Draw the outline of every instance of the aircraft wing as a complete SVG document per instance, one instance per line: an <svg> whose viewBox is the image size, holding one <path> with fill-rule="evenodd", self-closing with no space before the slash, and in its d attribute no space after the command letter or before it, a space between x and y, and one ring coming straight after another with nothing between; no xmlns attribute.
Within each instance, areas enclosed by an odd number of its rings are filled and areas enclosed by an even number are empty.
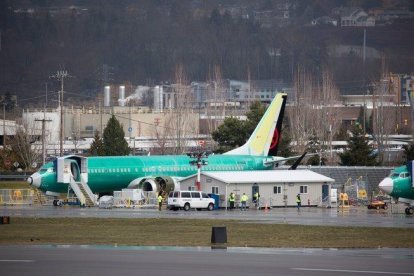
<svg viewBox="0 0 414 276"><path fill-rule="evenodd" d="M274 157L265 160L264 163L266 166L273 165L277 167L277 166L282 165L286 162L290 160L298 160L292 165L291 169L294 170L299 164L307 154L307 152L305 152L301 155L300 155L288 157L272 156ZM314 154L309 154L312 155L316 155Z"/></svg>

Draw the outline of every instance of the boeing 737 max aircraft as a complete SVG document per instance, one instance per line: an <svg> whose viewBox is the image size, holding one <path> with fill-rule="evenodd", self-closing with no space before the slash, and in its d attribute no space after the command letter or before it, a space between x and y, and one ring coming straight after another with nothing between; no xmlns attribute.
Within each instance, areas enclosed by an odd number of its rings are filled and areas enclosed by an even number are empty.
<svg viewBox="0 0 414 276"><path fill-rule="evenodd" d="M406 165L394 168L395 169L391 171L390 175L382 180L379 185L379 189L391 196L400 202L407 204L408 207L404 210L407 215L413 215L414 211L413 209L414 201L414 190L413 175L414 161L409 161Z"/></svg>
<svg viewBox="0 0 414 276"><path fill-rule="evenodd" d="M181 178L197 173L197 167L190 164L191 158L186 155L148 156L124 156L84 157L71 155L59 158L42 166L39 171L29 177L28 182L47 194L54 195L67 192L69 181L64 181L64 174L70 174L72 181L87 183L93 193L109 193L126 188L140 188L146 191L157 191L163 189L167 186L171 189L179 189L178 182ZM275 164L282 163L287 160L300 158L296 156L287 158L274 156L268 156L269 152L276 153L280 138L282 121L286 102L287 94L279 93L274 98L254 131L246 143L242 146L220 155L209 155L208 160L208 165L203 166L203 171L235 171L258 170L271 170Z"/></svg>

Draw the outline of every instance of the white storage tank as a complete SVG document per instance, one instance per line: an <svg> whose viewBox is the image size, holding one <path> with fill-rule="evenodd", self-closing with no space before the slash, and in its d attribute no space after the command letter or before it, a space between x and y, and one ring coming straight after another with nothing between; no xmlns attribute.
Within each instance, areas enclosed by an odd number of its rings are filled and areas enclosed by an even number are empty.
<svg viewBox="0 0 414 276"><path fill-rule="evenodd" d="M160 112L164 111L163 110L163 90L162 86L155 86L153 90L154 96L154 110Z"/></svg>
<svg viewBox="0 0 414 276"><path fill-rule="evenodd" d="M110 86L105 86L104 89L104 107L110 107Z"/></svg>
<svg viewBox="0 0 414 276"><path fill-rule="evenodd" d="M125 87L126 86L123 85L119 86L119 97L118 102L119 106L123 107L124 105L125 107Z"/></svg>

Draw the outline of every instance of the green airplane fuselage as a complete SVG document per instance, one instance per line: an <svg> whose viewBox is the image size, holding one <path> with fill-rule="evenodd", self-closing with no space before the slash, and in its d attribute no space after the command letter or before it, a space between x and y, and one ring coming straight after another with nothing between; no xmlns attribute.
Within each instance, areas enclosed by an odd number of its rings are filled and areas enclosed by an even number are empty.
<svg viewBox="0 0 414 276"><path fill-rule="evenodd" d="M135 179L149 177L186 177L197 173L197 167L189 164L193 159L185 155L169 156L118 156L112 157L108 156L102 157L88 157L88 185L94 193L98 193L111 192L124 189ZM208 165L202 167L202 171L232 171L263 170L272 169L273 165L265 165L264 161L269 157L261 156L237 155L210 155L207 159ZM61 193L66 192L68 188L67 184L57 183L56 166L56 162L49 162L40 168L41 180L40 190Z"/></svg>
<svg viewBox="0 0 414 276"><path fill-rule="evenodd" d="M393 183L393 188L391 194L390 192L390 196L410 199L414 199L414 189L412 185L412 177L408 170L407 166L401 166L396 168L391 172L391 173L389 177L392 179Z"/></svg>

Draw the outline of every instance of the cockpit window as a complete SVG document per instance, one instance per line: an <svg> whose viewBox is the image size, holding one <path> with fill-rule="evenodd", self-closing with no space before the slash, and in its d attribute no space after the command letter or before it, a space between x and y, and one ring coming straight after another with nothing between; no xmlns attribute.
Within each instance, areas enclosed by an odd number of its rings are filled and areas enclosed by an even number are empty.
<svg viewBox="0 0 414 276"><path fill-rule="evenodd" d="M390 177L393 178L399 177L399 174L397 173L392 173L391 172Z"/></svg>
<svg viewBox="0 0 414 276"><path fill-rule="evenodd" d="M45 172L51 173L55 170L51 167L47 168L41 168L39 171L40 174L47 173Z"/></svg>
<svg viewBox="0 0 414 276"><path fill-rule="evenodd" d="M403 172L405 173L401 173L400 176L399 174L400 178L405 178L409 177L409 173L407 172Z"/></svg>

